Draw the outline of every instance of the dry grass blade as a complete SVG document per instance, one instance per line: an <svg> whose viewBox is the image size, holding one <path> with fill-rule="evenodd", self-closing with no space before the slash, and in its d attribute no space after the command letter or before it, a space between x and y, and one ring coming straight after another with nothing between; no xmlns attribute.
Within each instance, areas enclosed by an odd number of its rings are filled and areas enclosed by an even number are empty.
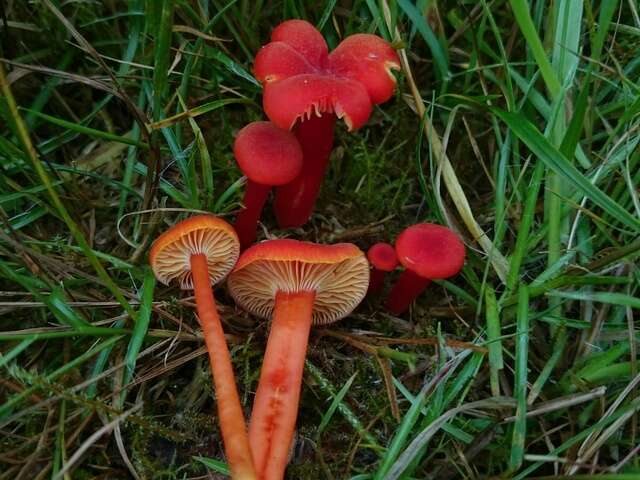
<svg viewBox="0 0 640 480"><path fill-rule="evenodd" d="M109 84L97 79L71 73L47 67L22 63L2 58L0 61L15 68L14 72L20 70L35 72L40 73L62 79L70 82L83 84L95 89L103 91L122 99L121 94Z"/></svg>
<svg viewBox="0 0 640 480"><path fill-rule="evenodd" d="M577 461L583 463L587 461L596 454L601 445L634 415L640 406L640 402L635 399L635 408L627 412L619 418L603 431L602 429L597 429L588 436L584 440L578 451ZM627 397L636 387L640 382L640 374L634 377L607 410L603 416L603 418L610 416L616 411ZM568 472L570 475L575 473L580 468L574 465Z"/></svg>
<svg viewBox="0 0 640 480"><path fill-rule="evenodd" d="M590 401L602 397L606 394L606 387L599 387L589 392L582 394L571 395L559 398L531 406L526 415L527 418L543 415L547 413L563 409ZM515 421L516 417L515 416L512 416L505 418L504 422L510 422Z"/></svg>

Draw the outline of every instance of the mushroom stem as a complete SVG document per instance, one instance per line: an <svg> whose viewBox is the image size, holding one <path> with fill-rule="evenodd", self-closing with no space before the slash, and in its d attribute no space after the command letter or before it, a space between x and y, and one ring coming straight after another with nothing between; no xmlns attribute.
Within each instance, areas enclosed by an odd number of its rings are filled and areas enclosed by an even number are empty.
<svg viewBox="0 0 640 480"><path fill-rule="evenodd" d="M405 269L392 289L387 299L386 306L391 313L398 315L404 312L415 299L431 282L431 280L421 277L409 269Z"/></svg>
<svg viewBox="0 0 640 480"><path fill-rule="evenodd" d="M202 254L195 254L190 257L190 261L198 316L209 355L217 400L218 415L226 454L233 479L256 479L249 446L249 442L242 409L236 386L230 354L227 346L212 290L206 255Z"/></svg>
<svg viewBox="0 0 640 480"><path fill-rule="evenodd" d="M286 293L279 291L276 295L271 329L268 340L249 428L249 436L254 460L260 479L271 480L279 480L283 478L288 460L288 454L296 423L303 371L311 323L315 292Z"/></svg>
<svg viewBox="0 0 640 480"><path fill-rule="evenodd" d="M333 145L334 129L336 117L333 113L326 113L320 116L313 114L310 119L304 120L297 125L294 132L302 148L304 162L301 173L291 182L276 189L274 208L277 221L280 228L298 227L303 225L310 217L316 201L329 160Z"/></svg>
<svg viewBox="0 0 640 480"><path fill-rule="evenodd" d="M254 242L256 238L257 224L261 214L264 205L267 199L271 186L257 183L248 179L246 184L243 202L244 208L238 213L234 227L238 235L241 247L244 250Z"/></svg>
<svg viewBox="0 0 640 480"><path fill-rule="evenodd" d="M368 294L374 294L380 292L382 289L386 272L378 269L374 267L371 271L370 276L370 281L368 289Z"/></svg>

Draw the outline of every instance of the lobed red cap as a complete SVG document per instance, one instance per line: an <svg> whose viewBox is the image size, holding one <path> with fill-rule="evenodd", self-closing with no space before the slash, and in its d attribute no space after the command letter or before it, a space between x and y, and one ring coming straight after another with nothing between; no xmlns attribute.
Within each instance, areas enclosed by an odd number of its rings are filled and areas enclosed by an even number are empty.
<svg viewBox="0 0 640 480"><path fill-rule="evenodd" d="M367 257L370 263L378 270L386 272L392 272L398 265L398 259L394 247L388 243L380 242L371 246L367 252Z"/></svg>
<svg viewBox="0 0 640 480"><path fill-rule="evenodd" d="M459 237L451 230L441 225L424 223L411 226L406 229L398 236L395 246L398 259L403 266L424 278L431 279L444 279L457 274L463 266L465 258L465 247Z"/></svg>
<svg viewBox="0 0 640 480"><path fill-rule="evenodd" d="M292 128L297 121L306 119L312 114L333 113L344 120L350 130L357 129L367 121L373 105L386 101L392 96L395 86L395 78L390 70L401 68L399 59L392 46L378 36L367 34L357 34L346 38L330 55L320 32L311 24L302 20L289 20L277 26L272 35L272 42L263 47L256 56L254 70L257 79L264 84L263 106L270 119L282 128Z"/></svg>
<svg viewBox="0 0 640 480"><path fill-rule="evenodd" d="M294 134L289 131L279 128L272 122L261 121L250 123L239 131L234 143L234 154L240 168L249 179L257 184L276 186L288 183L298 176L303 166L303 154L299 143Z"/></svg>
<svg viewBox="0 0 640 480"><path fill-rule="evenodd" d="M365 296L369 282L369 266L363 252L354 245L345 243L332 245L324 245L288 239L280 239L262 242L254 245L244 252L229 277L227 284L231 295L240 306L254 315L264 318L270 318L273 311L275 298L278 291L288 292L315 291L313 321L317 324L326 324L337 320L349 314Z"/></svg>
<svg viewBox="0 0 640 480"><path fill-rule="evenodd" d="M211 284L215 284L224 278L234 266L239 256L240 247L237 235L233 227L223 220L212 215L199 215L191 217L176 224L163 233L154 241L149 254L149 261L156 277L160 282L168 285L172 280L177 280L182 289L193 289L190 259L193 254L202 254L206 255Z"/></svg>

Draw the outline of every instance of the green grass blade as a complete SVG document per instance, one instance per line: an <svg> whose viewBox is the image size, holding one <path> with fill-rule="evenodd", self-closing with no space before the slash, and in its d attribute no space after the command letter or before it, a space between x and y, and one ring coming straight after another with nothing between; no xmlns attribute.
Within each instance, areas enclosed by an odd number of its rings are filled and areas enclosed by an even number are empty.
<svg viewBox="0 0 640 480"><path fill-rule="evenodd" d="M446 81L450 77L448 59L445 49L436 36L424 17L412 3L407 0L398 0L398 4L410 20L427 44L432 54L438 78L442 81Z"/></svg>
<svg viewBox="0 0 640 480"><path fill-rule="evenodd" d="M640 232L640 221L598 188L581 173L520 113L507 112L492 107L493 112L503 120L508 126L529 148L532 152L550 168L567 181L574 185L584 195L614 218L622 223L635 232Z"/></svg>
<svg viewBox="0 0 640 480"><path fill-rule="evenodd" d="M487 286L485 291L487 334L487 346L489 353L490 380L492 395L496 397L500 395L499 375L499 371L504 368L502 352L501 331L500 315L494 291L490 286Z"/></svg>
<svg viewBox="0 0 640 480"><path fill-rule="evenodd" d="M149 145L143 142L139 142L128 136L117 135L88 127L69 121L28 109L22 107L22 110L30 113L36 117L40 118L60 127L82 134L92 137L101 139L135 146L141 148L148 149Z"/></svg>
<svg viewBox="0 0 640 480"><path fill-rule="evenodd" d="M153 296L156 280L153 271L148 267L145 272L141 295L141 302L136 323L131 336L125 357L125 366L122 385L126 385L131 380L134 372L137 358L146 335L151 317Z"/></svg>
<svg viewBox="0 0 640 480"><path fill-rule="evenodd" d="M510 0L515 19L519 26L526 40L528 46L536 62L547 87L551 93L553 97L559 96L561 89L561 85L549 61L530 14L529 9L529 3L525 0Z"/></svg>
<svg viewBox="0 0 640 480"><path fill-rule="evenodd" d="M509 471L514 472L520 468L523 462L526 436L527 392L528 349L529 335L529 299L527 286L523 284L519 289L519 299L517 311L516 341L515 364L514 395L517 404L516 417L513 427L510 461L509 462Z"/></svg>
<svg viewBox="0 0 640 480"><path fill-rule="evenodd" d="M230 471L226 463L210 458L195 456L193 458L215 472L225 475L230 475Z"/></svg>
<svg viewBox="0 0 640 480"><path fill-rule="evenodd" d="M317 430L317 434L319 437L328 425L336 410L341 402L348 392L355 379L357 375L357 372L350 377L334 398L331 404L322 418Z"/></svg>
<svg viewBox="0 0 640 480"><path fill-rule="evenodd" d="M176 0L162 0L160 16L160 21L156 32L156 41L154 55L153 86L153 98L152 103L154 120L159 120L162 114L162 103L168 87L168 80L171 40L173 23L174 4Z"/></svg>

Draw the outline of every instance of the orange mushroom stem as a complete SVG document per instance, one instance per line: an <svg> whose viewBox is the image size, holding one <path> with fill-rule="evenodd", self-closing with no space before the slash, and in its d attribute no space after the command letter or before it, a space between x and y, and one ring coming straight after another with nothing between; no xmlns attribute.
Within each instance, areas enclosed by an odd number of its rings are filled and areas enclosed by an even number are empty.
<svg viewBox="0 0 640 480"><path fill-rule="evenodd" d="M331 323L347 315L359 304L366 292L369 281L369 266L364 254L353 244L322 245L292 240L273 240L254 245L242 254L228 281L229 291L238 304L250 312L263 318L272 318L272 323L249 427L249 436L255 464L259 477L266 480L279 480L283 478L296 422L304 364L311 325Z"/></svg>
<svg viewBox="0 0 640 480"><path fill-rule="evenodd" d="M222 220L210 215L203 215L189 218L177 224L163 234L154 242L149 255L151 265L158 280L167 285L173 280L179 281L181 288L194 291L198 316L209 355L217 400L218 415L226 454L233 479L253 480L257 478L253 465L245 421L237 389L230 355L217 309L211 285L221 281L234 266L239 256L239 244L237 236L232 227Z"/></svg>

